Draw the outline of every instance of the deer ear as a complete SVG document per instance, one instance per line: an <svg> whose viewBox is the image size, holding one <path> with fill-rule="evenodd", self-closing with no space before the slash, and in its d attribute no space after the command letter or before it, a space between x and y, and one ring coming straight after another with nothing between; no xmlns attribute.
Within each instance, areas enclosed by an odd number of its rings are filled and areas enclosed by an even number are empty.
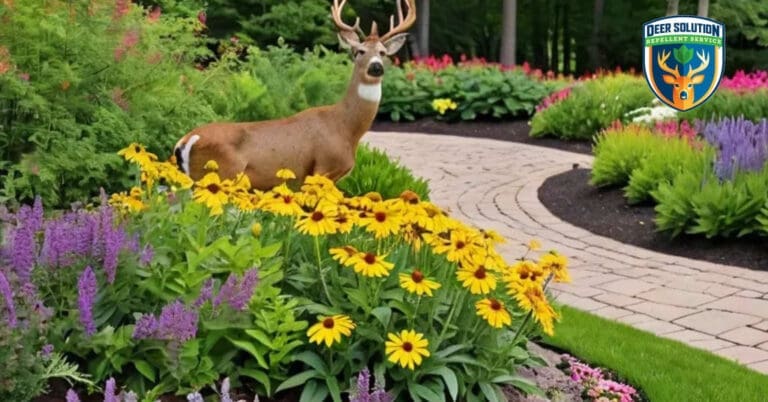
<svg viewBox="0 0 768 402"><path fill-rule="evenodd" d="M662 77L665 83L669 84L673 84L676 82L675 78L671 75L663 75Z"/></svg>
<svg viewBox="0 0 768 402"><path fill-rule="evenodd" d="M384 44L387 50L387 55L391 56L397 53L402 47L405 43L407 38L408 33L400 33L387 40Z"/></svg>
<svg viewBox="0 0 768 402"><path fill-rule="evenodd" d="M691 82L694 84L701 84L704 80L704 75L696 75L692 77Z"/></svg>
<svg viewBox="0 0 768 402"><path fill-rule="evenodd" d="M343 49L355 49L361 46L358 35L354 32L347 31L343 31L338 33L338 37L340 45Z"/></svg>

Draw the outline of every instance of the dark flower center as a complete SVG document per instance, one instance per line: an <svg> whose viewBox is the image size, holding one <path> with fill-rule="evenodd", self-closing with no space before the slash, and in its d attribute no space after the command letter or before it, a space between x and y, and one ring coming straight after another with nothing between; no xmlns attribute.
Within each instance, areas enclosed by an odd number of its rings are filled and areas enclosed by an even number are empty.
<svg viewBox="0 0 768 402"><path fill-rule="evenodd" d="M475 278L479 279L481 280L486 278L486 271L484 267L482 266L480 266L475 272L474 274Z"/></svg>
<svg viewBox="0 0 768 402"><path fill-rule="evenodd" d="M141 149L137 144L134 148L134 152L136 153L140 153L141 151Z"/></svg>
<svg viewBox="0 0 768 402"><path fill-rule="evenodd" d="M520 277L522 280L526 280L528 278L529 274L528 272L522 272L521 274L520 272Z"/></svg>
<svg viewBox="0 0 768 402"><path fill-rule="evenodd" d="M423 281L424 277L424 276L420 271L416 270L412 273L411 277L414 283L420 283Z"/></svg>
<svg viewBox="0 0 768 402"><path fill-rule="evenodd" d="M334 322L333 318L329 318L331 317L324 319L322 323L324 328L330 329L334 328Z"/></svg>
<svg viewBox="0 0 768 402"><path fill-rule="evenodd" d="M495 311L497 311L501 310L502 307L500 302L495 299L491 299L490 302L490 308Z"/></svg>
<svg viewBox="0 0 768 402"><path fill-rule="evenodd" d="M288 195L282 196L284 203L289 204L292 202L292 197Z"/></svg>
<svg viewBox="0 0 768 402"><path fill-rule="evenodd" d="M208 191L214 194L218 193L220 191L220 187L216 184L209 184L206 188Z"/></svg>
<svg viewBox="0 0 768 402"><path fill-rule="evenodd" d="M456 244L456 249L461 250L459 249L463 249L466 245L463 241L458 241Z"/></svg>
<svg viewBox="0 0 768 402"><path fill-rule="evenodd" d="M411 352L413 349L413 345L409 342L404 342L402 346L402 349L407 352Z"/></svg>
<svg viewBox="0 0 768 402"><path fill-rule="evenodd" d="M344 224L348 222L348 220L346 216L344 215L340 215L336 220L337 223Z"/></svg>
<svg viewBox="0 0 768 402"><path fill-rule="evenodd" d="M315 211L311 216L311 219L316 222L317 222L321 221L324 217L323 213L319 211Z"/></svg>
<svg viewBox="0 0 768 402"><path fill-rule="evenodd" d="M370 253L366 253L366 254L364 257L364 261L369 264L374 264L376 261L376 257L375 255Z"/></svg>
<svg viewBox="0 0 768 402"><path fill-rule="evenodd" d="M382 212L376 212L375 215L376 222L377 221L381 223L386 221L386 214Z"/></svg>
<svg viewBox="0 0 768 402"><path fill-rule="evenodd" d="M359 218L364 218L366 217L366 213L365 211L361 211L359 214Z"/></svg>

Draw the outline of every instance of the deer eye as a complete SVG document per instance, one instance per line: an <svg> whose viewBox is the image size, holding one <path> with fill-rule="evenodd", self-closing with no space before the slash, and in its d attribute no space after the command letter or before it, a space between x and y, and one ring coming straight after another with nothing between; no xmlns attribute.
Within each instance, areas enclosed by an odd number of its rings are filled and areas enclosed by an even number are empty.
<svg viewBox="0 0 768 402"><path fill-rule="evenodd" d="M355 54L356 57L359 57L365 54L365 51L363 50L357 50Z"/></svg>
<svg viewBox="0 0 768 402"><path fill-rule="evenodd" d="M386 56L386 52L382 50L382 51L379 52L379 54L381 57L385 57Z"/></svg>
<svg viewBox="0 0 768 402"><path fill-rule="evenodd" d="M675 84L673 85L677 88L679 88L679 84Z"/></svg>

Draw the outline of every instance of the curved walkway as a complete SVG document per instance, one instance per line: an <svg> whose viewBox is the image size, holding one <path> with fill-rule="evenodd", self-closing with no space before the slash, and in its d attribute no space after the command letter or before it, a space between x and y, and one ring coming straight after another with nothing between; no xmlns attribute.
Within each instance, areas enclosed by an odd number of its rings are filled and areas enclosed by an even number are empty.
<svg viewBox="0 0 768 402"><path fill-rule="evenodd" d="M364 137L364 141L400 160L417 174L430 180L431 199L460 217L480 227L497 230L509 240L502 249L508 260L520 258L529 239L538 238L545 248L555 248L569 258L573 283L551 288L561 302L612 319L734 359L758 371L768 374L768 273L662 254L621 243L573 226L552 215L538 200L537 190L546 178L570 169L575 165L591 166L591 156L511 142L437 135L371 132Z"/></svg>

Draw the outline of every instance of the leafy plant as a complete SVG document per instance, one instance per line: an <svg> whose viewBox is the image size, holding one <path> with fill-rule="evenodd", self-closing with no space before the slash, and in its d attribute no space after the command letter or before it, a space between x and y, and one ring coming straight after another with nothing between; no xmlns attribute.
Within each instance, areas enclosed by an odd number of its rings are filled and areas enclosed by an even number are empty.
<svg viewBox="0 0 768 402"><path fill-rule="evenodd" d="M415 192L422 199L428 199L428 184L424 179L416 178L409 169L389 159L385 153L377 149L373 149L362 143L357 152L355 166L348 176L339 181L338 187L348 195L362 195L375 188L384 198L393 198L408 190Z"/></svg>

